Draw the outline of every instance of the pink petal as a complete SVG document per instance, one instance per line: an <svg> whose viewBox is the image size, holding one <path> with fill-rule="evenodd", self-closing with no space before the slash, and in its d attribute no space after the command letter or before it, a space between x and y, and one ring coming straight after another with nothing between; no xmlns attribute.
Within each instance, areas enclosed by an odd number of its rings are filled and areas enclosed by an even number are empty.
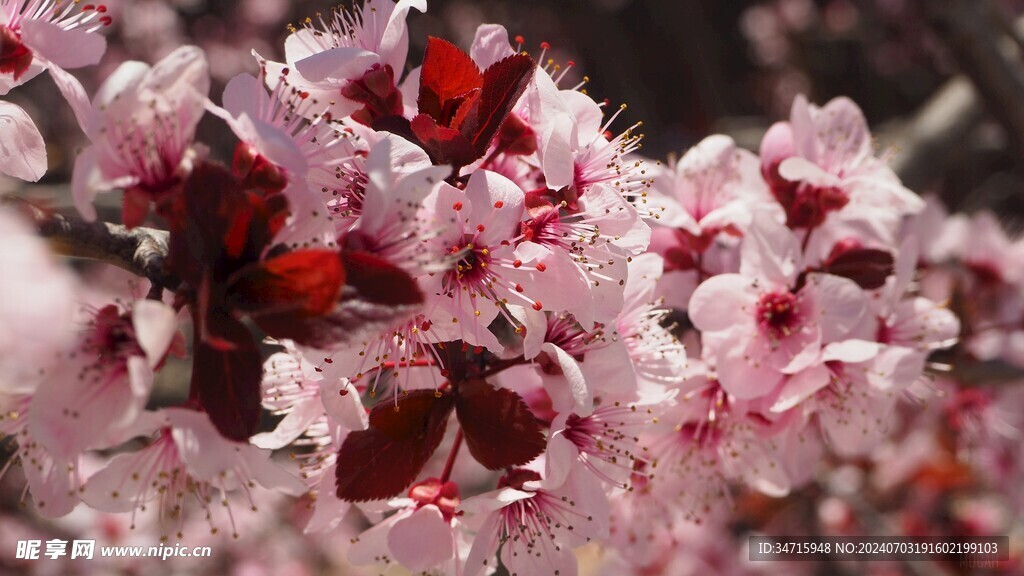
<svg viewBox="0 0 1024 576"><path fill-rule="evenodd" d="M808 274L807 287L816 291L817 305L821 312L820 324L823 342L827 343L839 340L855 328L867 310L867 299L865 293L856 283L849 279L827 274Z"/></svg>
<svg viewBox="0 0 1024 576"><path fill-rule="evenodd" d="M555 431L550 437L545 455L545 472L544 477L545 485L553 489L559 488L564 484L573 468L578 464L579 452L576 446L559 431ZM563 421L565 417L559 416Z"/></svg>
<svg viewBox="0 0 1024 576"><path fill-rule="evenodd" d="M804 158L798 157L792 157L784 160L779 166L779 175L788 180L794 182L805 182L817 186L825 187L830 186L837 186L842 182L838 178L822 169L817 165Z"/></svg>
<svg viewBox="0 0 1024 576"><path fill-rule="evenodd" d="M872 155L871 135L864 117L859 107L847 97L838 97L827 103L817 114L816 125L821 155L817 163L831 170L835 168L856 168Z"/></svg>
<svg viewBox="0 0 1024 576"><path fill-rule="evenodd" d="M41 57L63 68L76 68L98 64L106 49L106 39L98 34L86 32L86 27L66 29L46 21L33 19L25 19L20 23L25 44Z"/></svg>
<svg viewBox="0 0 1024 576"><path fill-rule="evenodd" d="M358 391L348 379L337 379L332 381L321 381L320 392L320 400L329 417L349 430L365 430L368 426L368 414L362 403Z"/></svg>
<svg viewBox="0 0 1024 576"><path fill-rule="evenodd" d="M317 490L317 496L314 502L314 512L304 529L304 533L320 532L334 529L344 518L352 504L337 498L334 484L337 464L333 464L323 471Z"/></svg>
<svg viewBox="0 0 1024 576"><path fill-rule="evenodd" d="M397 561L414 572L424 571L451 558L455 552L455 544L451 526L445 521L439 509L431 504L417 510L410 515L397 521L387 535L388 548Z"/></svg>
<svg viewBox="0 0 1024 576"><path fill-rule="evenodd" d="M347 558L350 563L359 566L381 564L384 557L389 555L388 542L388 533L394 524L400 517L400 513L394 515L359 534L348 551Z"/></svg>
<svg viewBox="0 0 1024 576"><path fill-rule="evenodd" d="M499 531L501 523L500 513L494 512L486 518L478 530L465 564L464 576L478 576L489 573L491 568L496 566L495 555L499 547Z"/></svg>
<svg viewBox="0 0 1024 576"><path fill-rule="evenodd" d="M318 82L328 78L335 79L357 79L371 66L379 61L378 55L360 48L350 47L339 47L313 54L294 63L295 69L306 79L313 82Z"/></svg>
<svg viewBox="0 0 1024 576"><path fill-rule="evenodd" d="M131 511L146 501L141 499L148 487L145 477L142 473L152 466L153 457L152 450L144 449L138 451L116 455L107 464L103 469L89 477L82 493L82 500L91 507L105 512L120 513ZM148 495L150 499L158 493L153 489Z"/></svg>
<svg viewBox="0 0 1024 576"><path fill-rule="evenodd" d="M794 234L784 225L765 212L757 212L754 218L741 247L741 266L740 273L750 278L760 278L781 286L792 286L802 262L800 243Z"/></svg>
<svg viewBox="0 0 1024 576"><path fill-rule="evenodd" d="M97 163L97 155L95 147L90 146L81 151L75 161L72 176L72 198L76 208L86 221L95 221L97 214L93 202L98 190L96 183L102 178Z"/></svg>
<svg viewBox="0 0 1024 576"><path fill-rule="evenodd" d="M876 356L879 351L879 345L875 342L856 339L851 339L840 342L828 344L822 350L821 358L823 362L834 361L838 361L846 363L855 363L864 362Z"/></svg>
<svg viewBox="0 0 1024 576"><path fill-rule="evenodd" d="M750 345L746 349L737 345L733 337L726 339L731 341L730 348L717 356L716 365L718 378L723 388L740 399L752 399L771 394L783 379L784 375L767 364L764 358L753 356L747 353L754 351Z"/></svg>
<svg viewBox="0 0 1024 576"><path fill-rule="evenodd" d="M828 385L831 380L829 370L822 364L818 364L789 377L781 387L775 401L770 408L771 412L779 413L784 412L796 406Z"/></svg>
<svg viewBox="0 0 1024 576"><path fill-rule="evenodd" d="M605 392L626 398L636 395L637 381L636 370L632 363L628 347L621 339L600 349L585 353L583 362L579 365L585 381L590 383L590 389Z"/></svg>
<svg viewBox="0 0 1024 576"><path fill-rule="evenodd" d="M541 142L541 147L538 153L542 160L545 180L547 185L555 190L573 184L575 177L573 143L576 138L576 125L570 116L564 114L556 117L549 126Z"/></svg>
<svg viewBox="0 0 1024 576"><path fill-rule="evenodd" d="M279 422L273 431L256 434L250 438L250 442L258 448L274 450L286 447L302 435L316 419L323 415L323 408L317 398L309 398L295 404L291 411Z"/></svg>
<svg viewBox="0 0 1024 576"><path fill-rule="evenodd" d="M643 221L636 209L611 187L603 184L592 186L582 199L583 211L600 219L597 223L602 235L615 238L611 244L633 255L640 254L646 250L650 242L652 233L649 225Z"/></svg>
<svg viewBox="0 0 1024 576"><path fill-rule="evenodd" d="M406 20L408 12L413 8L422 13L427 11L427 0L399 0L396 4L391 4L391 0L385 0L386 4L391 10L386 26L378 42L378 51L384 63L391 66L396 75L400 74L405 66L409 40ZM377 10L388 10L388 8L383 8L378 7ZM365 3L368 7L371 2Z"/></svg>
<svg viewBox="0 0 1024 576"><path fill-rule="evenodd" d="M721 274L708 279L697 287L690 299L688 309L691 321L700 331L721 331L740 326L748 326L753 329L754 307L757 301L757 295L750 278L737 274Z"/></svg>
<svg viewBox="0 0 1024 576"><path fill-rule="evenodd" d="M79 497L78 486L73 486L68 471L70 465L80 466L81 462L56 459L41 449L34 449L31 453L31 464L22 466L25 474L29 489L36 504L36 511L42 516L49 518L58 518L68 514L79 504ZM23 456L23 460L29 459Z"/></svg>
<svg viewBox="0 0 1024 576"><path fill-rule="evenodd" d="M573 356L551 343L544 343L541 347L542 351L547 352L553 361L558 364L568 385L575 404L573 411L582 416L589 415L593 410L593 399L582 370L579 364ZM556 406L556 410L563 410Z"/></svg>
<svg viewBox="0 0 1024 576"><path fill-rule="evenodd" d="M525 203L525 194L519 186L507 178L499 174L485 170L476 170L471 176L465 188L465 194L472 203L472 210L470 214L470 223L484 225L486 229L477 236L483 245L492 246L504 240L509 240L514 237L523 214L523 207Z"/></svg>
<svg viewBox="0 0 1024 576"><path fill-rule="evenodd" d="M45 144L41 135L32 120L22 108L10 102L0 101L0 172L19 179L35 182L39 180L46 171L47 165L47 158Z"/></svg>
<svg viewBox="0 0 1024 576"><path fill-rule="evenodd" d="M477 28L474 40L471 46L470 55L472 59L481 69L485 69L491 65L515 53L514 49L510 44L507 31L504 26L496 24L482 24Z"/></svg>
<svg viewBox="0 0 1024 576"><path fill-rule="evenodd" d="M177 332L177 314L173 308L159 301L146 299L136 301L132 306L132 321L136 339L145 353L151 367L155 367L162 359L166 353L171 342Z"/></svg>
<svg viewBox="0 0 1024 576"><path fill-rule="evenodd" d="M243 73L231 78L225 88L222 98L223 108L229 112L231 116L236 117L246 114L257 119L262 104L270 105L268 96L262 82L251 74Z"/></svg>
<svg viewBox="0 0 1024 576"><path fill-rule="evenodd" d="M84 88L76 78L61 68L51 63L48 67L51 77L59 90L67 101L75 115L77 121L85 132L89 126L92 109Z"/></svg>
<svg viewBox="0 0 1024 576"><path fill-rule="evenodd" d="M793 130L788 122L779 122L772 125L765 134L760 145L759 154L763 172L767 174L784 160L796 155L793 138Z"/></svg>

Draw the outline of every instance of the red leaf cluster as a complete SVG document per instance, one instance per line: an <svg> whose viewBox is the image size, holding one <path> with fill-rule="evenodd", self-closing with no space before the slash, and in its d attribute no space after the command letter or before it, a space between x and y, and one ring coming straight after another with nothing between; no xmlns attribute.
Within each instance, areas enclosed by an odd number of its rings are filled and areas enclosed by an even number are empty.
<svg viewBox="0 0 1024 576"><path fill-rule="evenodd" d="M454 409L471 455L488 469L497 470L524 464L534 459L544 450L545 440L540 421L535 417L518 394L511 390L493 387L482 379L474 379L457 384L451 391L439 394L432 390L416 390L400 396L396 404L384 401L372 409L369 429L350 433L339 451L336 478L337 496L347 501L363 501L387 498L399 494L412 484L443 438L449 416Z"/></svg>
<svg viewBox="0 0 1024 576"><path fill-rule="evenodd" d="M532 79L536 66L529 56L519 54L510 56L492 65L482 72L467 54L449 42L432 36L428 41L420 77L420 88L417 104L419 113L410 121L394 117L377 117L373 123L374 128L391 131L419 144L429 155L435 164L450 164L456 170L484 156L499 130L503 130L500 142L509 153L529 153L536 149L536 139L531 128L520 121L505 126L513 107L522 95Z"/></svg>

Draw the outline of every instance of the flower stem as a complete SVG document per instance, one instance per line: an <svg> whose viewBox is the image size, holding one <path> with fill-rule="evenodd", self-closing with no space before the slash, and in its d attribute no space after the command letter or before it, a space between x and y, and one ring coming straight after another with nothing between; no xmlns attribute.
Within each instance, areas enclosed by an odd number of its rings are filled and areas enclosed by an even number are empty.
<svg viewBox="0 0 1024 576"><path fill-rule="evenodd" d="M443 484L449 481L452 470L463 440L463 433L461 427L457 432L457 433L443 471L440 481Z"/></svg>

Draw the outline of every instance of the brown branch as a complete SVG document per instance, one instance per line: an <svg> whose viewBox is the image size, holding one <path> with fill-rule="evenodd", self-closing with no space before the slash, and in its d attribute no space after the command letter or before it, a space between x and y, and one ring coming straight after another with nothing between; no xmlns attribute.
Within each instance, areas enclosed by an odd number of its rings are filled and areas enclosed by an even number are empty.
<svg viewBox="0 0 1024 576"><path fill-rule="evenodd" d="M919 4L938 38L946 43L964 74L970 78L986 107L1003 126L1012 145L1019 153L1024 150L1024 106L1020 105L1024 97L1024 64L1016 35L1006 33L1010 29L993 7L990 0L920 0Z"/></svg>
<svg viewBox="0 0 1024 576"><path fill-rule="evenodd" d="M4 203L13 205L34 221L41 236L47 239L52 249L59 254L71 257L89 259L114 265L138 276L149 279L155 287L175 289L181 282L165 270L164 261L168 252L168 232L151 228L139 227L130 230L122 225L103 222L88 222L76 216L68 216L43 210L24 200L16 199L4 199Z"/></svg>
<svg viewBox="0 0 1024 576"><path fill-rule="evenodd" d="M918 192L942 176L937 167L946 166L963 147L964 140L982 120L983 110L980 99L972 84L966 77L959 76L950 80L914 113L910 119L891 130L884 131L879 134L879 140L896 151L890 164L905 186Z"/></svg>

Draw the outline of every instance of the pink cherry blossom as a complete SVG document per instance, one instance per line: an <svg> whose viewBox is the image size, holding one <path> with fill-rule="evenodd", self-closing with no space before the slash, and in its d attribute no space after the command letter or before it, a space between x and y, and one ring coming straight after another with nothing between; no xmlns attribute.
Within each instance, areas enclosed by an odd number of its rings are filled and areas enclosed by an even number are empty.
<svg viewBox="0 0 1024 576"><path fill-rule="evenodd" d="M406 17L410 10L426 11L426 0L366 0L351 12L339 9L310 21L293 30L285 42L286 65L271 64L269 70L276 72L286 66L295 73L292 79L293 85L298 89L309 93L314 100L329 104L329 113L338 118L349 116L363 105L349 98L344 91L351 82L360 81L369 71L390 69L394 83L404 68L408 44Z"/></svg>
<svg viewBox="0 0 1024 576"><path fill-rule="evenodd" d="M458 486L453 482L442 482L435 477L413 485L407 498L395 499L388 502L388 506L398 511L355 538L347 558L356 565L387 563L393 559L410 570L421 571L439 570L446 574L459 575L465 552L461 551L462 529L457 509L461 503Z"/></svg>
<svg viewBox="0 0 1024 576"><path fill-rule="evenodd" d="M85 219L92 220L97 216L92 201L97 193L125 188L130 199L125 205L125 222L130 226L140 224L148 212L150 200L160 202L178 186L190 170L195 154L192 142L196 126L204 112L204 102L209 88L208 65L204 53L196 47L183 47L174 51L152 67L140 62L125 62L107 80L96 95L85 117L80 119L83 129L93 144L81 152L75 162L72 189L75 206Z"/></svg>
<svg viewBox="0 0 1024 576"><path fill-rule="evenodd" d="M0 5L0 96L5 95L13 88L33 78L48 68L58 70L80 68L98 63L106 48L106 41L101 35L94 33L113 22L104 5L81 5L71 2L64 4L54 0L10 0Z"/></svg>
<svg viewBox="0 0 1024 576"><path fill-rule="evenodd" d="M810 365L818 355L822 345L839 340L859 323L867 308L863 291L851 280L826 274L808 273L802 286L796 285L802 270L802 259L797 238L792 233L769 217L757 217L744 242L740 273L714 276L699 286L691 298L689 309L692 322L703 334L705 347L713 350L720 382L725 389L741 398L753 398L769 394L787 374L796 373Z"/></svg>
<svg viewBox="0 0 1024 576"><path fill-rule="evenodd" d="M223 501L228 491L241 489L247 493L257 483L266 488L296 495L306 492L305 483L272 462L268 452L251 445L226 440L218 433L204 413L184 408L169 408L156 413L147 413L146 418L135 431L136 435L153 435L150 444L141 450L122 454L112 459L103 470L90 477L82 492L82 497L91 507L112 512L141 511L155 498L162 530L167 531L175 522L180 530L183 520L183 509L190 496L195 496L207 513L216 495ZM228 511L233 533L238 533L229 507ZM211 528L216 528L212 517L208 516Z"/></svg>
<svg viewBox="0 0 1024 576"><path fill-rule="evenodd" d="M789 122L776 124L769 130L761 144L762 171L773 193L786 211L787 225L794 230L801 229L806 237L804 243L810 258L823 258L837 241L851 234L863 235L869 241L889 245L894 243L900 216L917 213L924 208L924 201L903 186L884 160L875 157L867 124L859 108L847 98L836 98L821 108L809 104L805 97L799 95L794 101Z"/></svg>
<svg viewBox="0 0 1024 576"><path fill-rule="evenodd" d="M121 312L116 305L109 305L97 311L74 350L68 353L42 382L33 397L29 428L35 438L57 457L71 459L90 449L111 447L119 442L111 440L133 425L146 406L153 383L154 371L162 362L177 331L176 313L169 306L153 300L141 300L133 304L130 312Z"/></svg>
<svg viewBox="0 0 1024 576"><path fill-rule="evenodd" d="M577 564L572 549L607 533L609 508L605 494L595 479L584 473L573 473L561 487L549 490L536 472L528 469L517 469L509 472L502 479L497 490L468 499L462 504L467 514L484 515L466 562L465 576L476 576L487 571L500 547L501 561L513 575L535 574L572 576L577 573Z"/></svg>

